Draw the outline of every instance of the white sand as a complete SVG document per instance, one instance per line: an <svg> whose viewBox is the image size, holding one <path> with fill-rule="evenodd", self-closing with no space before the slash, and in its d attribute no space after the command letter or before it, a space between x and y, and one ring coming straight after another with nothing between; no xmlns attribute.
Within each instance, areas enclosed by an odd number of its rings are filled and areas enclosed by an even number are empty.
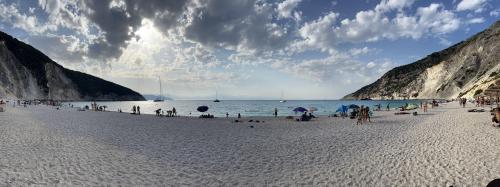
<svg viewBox="0 0 500 187"><path fill-rule="evenodd" d="M7 112L0 113L0 186L11 185L17 186L34 185L123 185L127 186L146 185L194 185L198 186L275 185L383 186L485 186L489 181L500 177L500 129L492 126L489 113L468 113L455 102L430 111L428 115L412 116L396 116L388 112L376 112L373 124L356 126L354 120L322 117L312 122L296 122L284 119L259 118L266 123L232 123L230 119L163 118L106 112L79 112L72 110L56 110L41 106L25 108L7 108Z"/></svg>

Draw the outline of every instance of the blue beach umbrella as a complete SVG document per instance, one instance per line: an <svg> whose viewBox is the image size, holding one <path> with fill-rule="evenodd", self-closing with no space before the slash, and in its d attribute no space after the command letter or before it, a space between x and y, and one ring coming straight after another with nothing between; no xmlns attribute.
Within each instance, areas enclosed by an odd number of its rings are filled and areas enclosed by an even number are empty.
<svg viewBox="0 0 500 187"><path fill-rule="evenodd" d="M337 112L341 112L346 113L348 110L348 106L344 105L340 106L336 111Z"/></svg>
<svg viewBox="0 0 500 187"><path fill-rule="evenodd" d="M295 112L304 112L308 111L308 110L302 107L298 107L292 110Z"/></svg>

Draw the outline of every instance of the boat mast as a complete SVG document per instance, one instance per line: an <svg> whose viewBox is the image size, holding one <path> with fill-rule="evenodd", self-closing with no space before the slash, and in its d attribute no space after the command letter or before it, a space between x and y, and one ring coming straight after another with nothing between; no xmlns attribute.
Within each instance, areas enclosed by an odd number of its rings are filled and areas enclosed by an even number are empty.
<svg viewBox="0 0 500 187"><path fill-rule="evenodd" d="M162 78L158 77L159 78L160 92L160 99L163 100L162 92L162 88L161 79Z"/></svg>

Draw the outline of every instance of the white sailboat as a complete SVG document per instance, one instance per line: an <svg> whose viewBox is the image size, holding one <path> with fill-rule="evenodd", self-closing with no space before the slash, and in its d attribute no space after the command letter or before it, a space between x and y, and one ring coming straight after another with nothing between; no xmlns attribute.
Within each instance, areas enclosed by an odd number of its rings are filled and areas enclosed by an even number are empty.
<svg viewBox="0 0 500 187"><path fill-rule="evenodd" d="M216 90L216 97L214 101L212 102L220 102L220 100L218 100L218 92Z"/></svg>
<svg viewBox="0 0 500 187"><path fill-rule="evenodd" d="M159 79L159 83L160 89L160 93L159 97L152 101L157 102L163 102L164 100L164 98L162 94L162 86L160 76Z"/></svg>
<svg viewBox="0 0 500 187"><path fill-rule="evenodd" d="M280 100L279 102L283 103L288 101L286 100L284 100L283 91L281 91L281 95Z"/></svg>

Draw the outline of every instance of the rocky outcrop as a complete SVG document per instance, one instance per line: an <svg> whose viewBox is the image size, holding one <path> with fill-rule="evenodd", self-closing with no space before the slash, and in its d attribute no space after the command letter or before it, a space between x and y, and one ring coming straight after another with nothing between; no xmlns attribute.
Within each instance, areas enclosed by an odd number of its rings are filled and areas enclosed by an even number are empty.
<svg viewBox="0 0 500 187"><path fill-rule="evenodd" d="M0 31L0 98L33 99L75 100L145 100L143 96L132 90L108 81L83 73L67 69L58 64L36 49Z"/></svg>
<svg viewBox="0 0 500 187"><path fill-rule="evenodd" d="M345 96L343 99L361 99L365 98L378 99L398 99L409 98L422 99L435 98L450 99L460 97L473 97L481 92L496 81L500 79L500 21L498 21L489 28L477 34L465 41L461 42L439 52L434 53L422 59L410 64L394 68L386 73L379 79L373 83L363 87L355 92Z"/></svg>

